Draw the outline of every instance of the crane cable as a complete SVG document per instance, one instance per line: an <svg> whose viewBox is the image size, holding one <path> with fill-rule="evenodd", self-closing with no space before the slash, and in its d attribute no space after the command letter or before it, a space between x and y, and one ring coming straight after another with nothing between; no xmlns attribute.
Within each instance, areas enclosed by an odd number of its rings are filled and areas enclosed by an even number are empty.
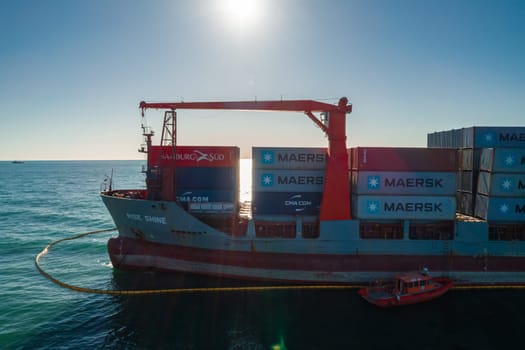
<svg viewBox="0 0 525 350"><path fill-rule="evenodd" d="M52 282L64 288L79 292L94 294L117 295L142 295L165 294L197 293L220 292L240 292L244 291L251 292L284 290L343 290L351 289L362 288L365 286L359 285L285 285L263 286L225 287L209 287L187 288L161 289L127 290L98 289L82 287L62 282L45 271L40 264L40 259L48 253L51 248L59 243L79 239L91 235L110 232L116 230L116 228L111 228L87 232L64 238L49 243L35 258L35 263L36 267L41 274ZM505 285L456 285L451 288L460 290L471 289L525 289L525 284L507 284Z"/></svg>

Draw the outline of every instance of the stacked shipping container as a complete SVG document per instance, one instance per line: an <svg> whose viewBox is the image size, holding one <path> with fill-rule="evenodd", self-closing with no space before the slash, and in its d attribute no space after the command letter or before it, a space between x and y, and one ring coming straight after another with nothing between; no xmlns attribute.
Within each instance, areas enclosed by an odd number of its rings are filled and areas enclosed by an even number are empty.
<svg viewBox="0 0 525 350"><path fill-rule="evenodd" d="M477 216L491 222L525 222L525 141L524 148L484 148L481 154L480 169L478 185L478 191L476 197L476 208L475 212Z"/></svg>
<svg viewBox="0 0 525 350"><path fill-rule="evenodd" d="M163 195L170 187L174 188L176 199L185 209L214 226L230 226L235 219L239 193L239 164L240 152L238 147L206 146L176 146L174 155L174 148L170 146L150 146L148 150L148 170L147 174L148 194L149 199L163 199ZM174 175L170 178L175 184L171 184L164 180L166 173Z"/></svg>
<svg viewBox="0 0 525 350"><path fill-rule="evenodd" d="M350 150L352 200L353 216L367 222L372 222L376 224L395 224L400 231L408 225L411 233L417 231L418 224L432 224L438 221L450 221L455 219L455 200L457 157L455 150L445 149L405 148L386 148L358 147ZM389 238L402 238L404 232L399 232ZM362 227L362 234L368 232L367 228Z"/></svg>
<svg viewBox="0 0 525 350"><path fill-rule="evenodd" d="M427 142L429 147L449 147L458 149L460 161L458 171L458 211L468 215L473 215L491 222L513 222L525 220L520 212L525 211L523 196L525 192L523 188L525 169L525 127L471 127L461 129L451 130L428 134Z"/></svg>
<svg viewBox="0 0 525 350"><path fill-rule="evenodd" d="M327 152L325 148L293 148L253 147L252 152L252 212L257 228L257 234L264 235L265 227L269 227L270 223L275 223L281 228L288 225L289 229L285 229L282 235L292 237L304 229L304 223L317 223L323 192ZM267 231L279 232L279 228L274 228Z"/></svg>

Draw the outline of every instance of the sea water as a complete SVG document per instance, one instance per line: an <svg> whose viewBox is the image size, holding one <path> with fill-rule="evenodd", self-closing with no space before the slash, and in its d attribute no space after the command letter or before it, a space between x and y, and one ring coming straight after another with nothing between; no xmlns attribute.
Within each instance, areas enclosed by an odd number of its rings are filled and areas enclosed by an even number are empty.
<svg viewBox="0 0 525 350"><path fill-rule="evenodd" d="M500 349L521 346L521 332L525 324L525 290L483 290L451 291L433 302L388 310L377 309L360 298L355 290L307 290L168 294L141 296L116 296L81 293L60 287L42 276L35 267L34 258L49 242L81 233L114 227L112 221L99 197L99 192L106 176L113 174L113 188L144 188L142 161L29 161L22 164L0 163L0 349L328 349L409 349ZM53 247L41 261L41 266L58 280L81 287L114 290L189 287L208 287L251 284L184 274L148 271L142 272L127 272L114 269L109 260L106 249L107 240L116 232L109 232L63 242ZM250 200L249 163L241 164L241 199Z"/></svg>

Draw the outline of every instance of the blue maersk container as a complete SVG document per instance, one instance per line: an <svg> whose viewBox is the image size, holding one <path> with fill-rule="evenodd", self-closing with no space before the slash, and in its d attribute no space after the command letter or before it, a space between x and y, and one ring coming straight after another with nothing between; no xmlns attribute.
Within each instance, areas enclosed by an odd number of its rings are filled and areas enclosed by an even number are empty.
<svg viewBox="0 0 525 350"><path fill-rule="evenodd" d="M486 148L481 152L480 169L491 172L510 172L525 173L525 148Z"/></svg>
<svg viewBox="0 0 525 350"><path fill-rule="evenodd" d="M455 218L456 204L454 196L368 196L363 195L354 197L354 216L364 219L377 220L389 220L396 219L401 220L405 219L414 220L452 220Z"/></svg>
<svg viewBox="0 0 525 350"><path fill-rule="evenodd" d="M512 222L525 222L525 198L513 197L492 197L479 194L476 197L476 205L475 210L476 216L491 222L511 223Z"/></svg>
<svg viewBox="0 0 525 350"><path fill-rule="evenodd" d="M252 214L261 220L270 219L274 220L276 215L293 221L297 215L318 215L323 191L327 152L326 148L295 148L273 147L253 147L252 152Z"/></svg>
<svg viewBox="0 0 525 350"><path fill-rule="evenodd" d="M277 169L282 170L287 169L322 170L326 168L327 148L305 148L261 147L252 147L252 165L254 169Z"/></svg>
<svg viewBox="0 0 525 350"><path fill-rule="evenodd" d="M266 192L323 192L325 170L284 170L262 169L253 169L253 174L252 183L253 191Z"/></svg>
<svg viewBox="0 0 525 350"><path fill-rule="evenodd" d="M483 171L479 173L478 188L478 194L501 197L521 197L525 198L525 173L492 173Z"/></svg>
<svg viewBox="0 0 525 350"><path fill-rule="evenodd" d="M525 148L525 127L472 127L463 129L463 136L462 147L467 148Z"/></svg>
<svg viewBox="0 0 525 350"><path fill-rule="evenodd" d="M358 172L352 172L352 194L387 194L400 195L443 195L454 196L456 189L456 173L452 172L389 172L362 171Z"/></svg>
<svg viewBox="0 0 525 350"><path fill-rule="evenodd" d="M427 146L431 148L467 148L471 149L488 148L525 148L525 127L479 127L475 127L463 128L431 133L427 134Z"/></svg>

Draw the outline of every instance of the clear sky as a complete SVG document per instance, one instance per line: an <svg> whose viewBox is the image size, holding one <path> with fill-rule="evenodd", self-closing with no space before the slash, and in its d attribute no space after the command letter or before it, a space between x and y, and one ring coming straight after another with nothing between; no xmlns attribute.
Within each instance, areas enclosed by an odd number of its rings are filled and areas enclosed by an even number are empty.
<svg viewBox="0 0 525 350"><path fill-rule="evenodd" d="M141 141L139 101L305 99L321 99L336 103L339 97L347 95L355 110L347 119L348 146L425 146L427 132L477 125L525 125L525 1L443 0L340 0L244 0L237 4L232 0L155 1L123 0L1 0L0 5L0 160L89 159L142 159L137 150ZM239 145L244 156L251 155L251 146L326 146L326 140L319 129L301 114L229 112L193 112L179 111L179 143L197 145ZM147 120L160 135L161 113L150 112Z"/></svg>

